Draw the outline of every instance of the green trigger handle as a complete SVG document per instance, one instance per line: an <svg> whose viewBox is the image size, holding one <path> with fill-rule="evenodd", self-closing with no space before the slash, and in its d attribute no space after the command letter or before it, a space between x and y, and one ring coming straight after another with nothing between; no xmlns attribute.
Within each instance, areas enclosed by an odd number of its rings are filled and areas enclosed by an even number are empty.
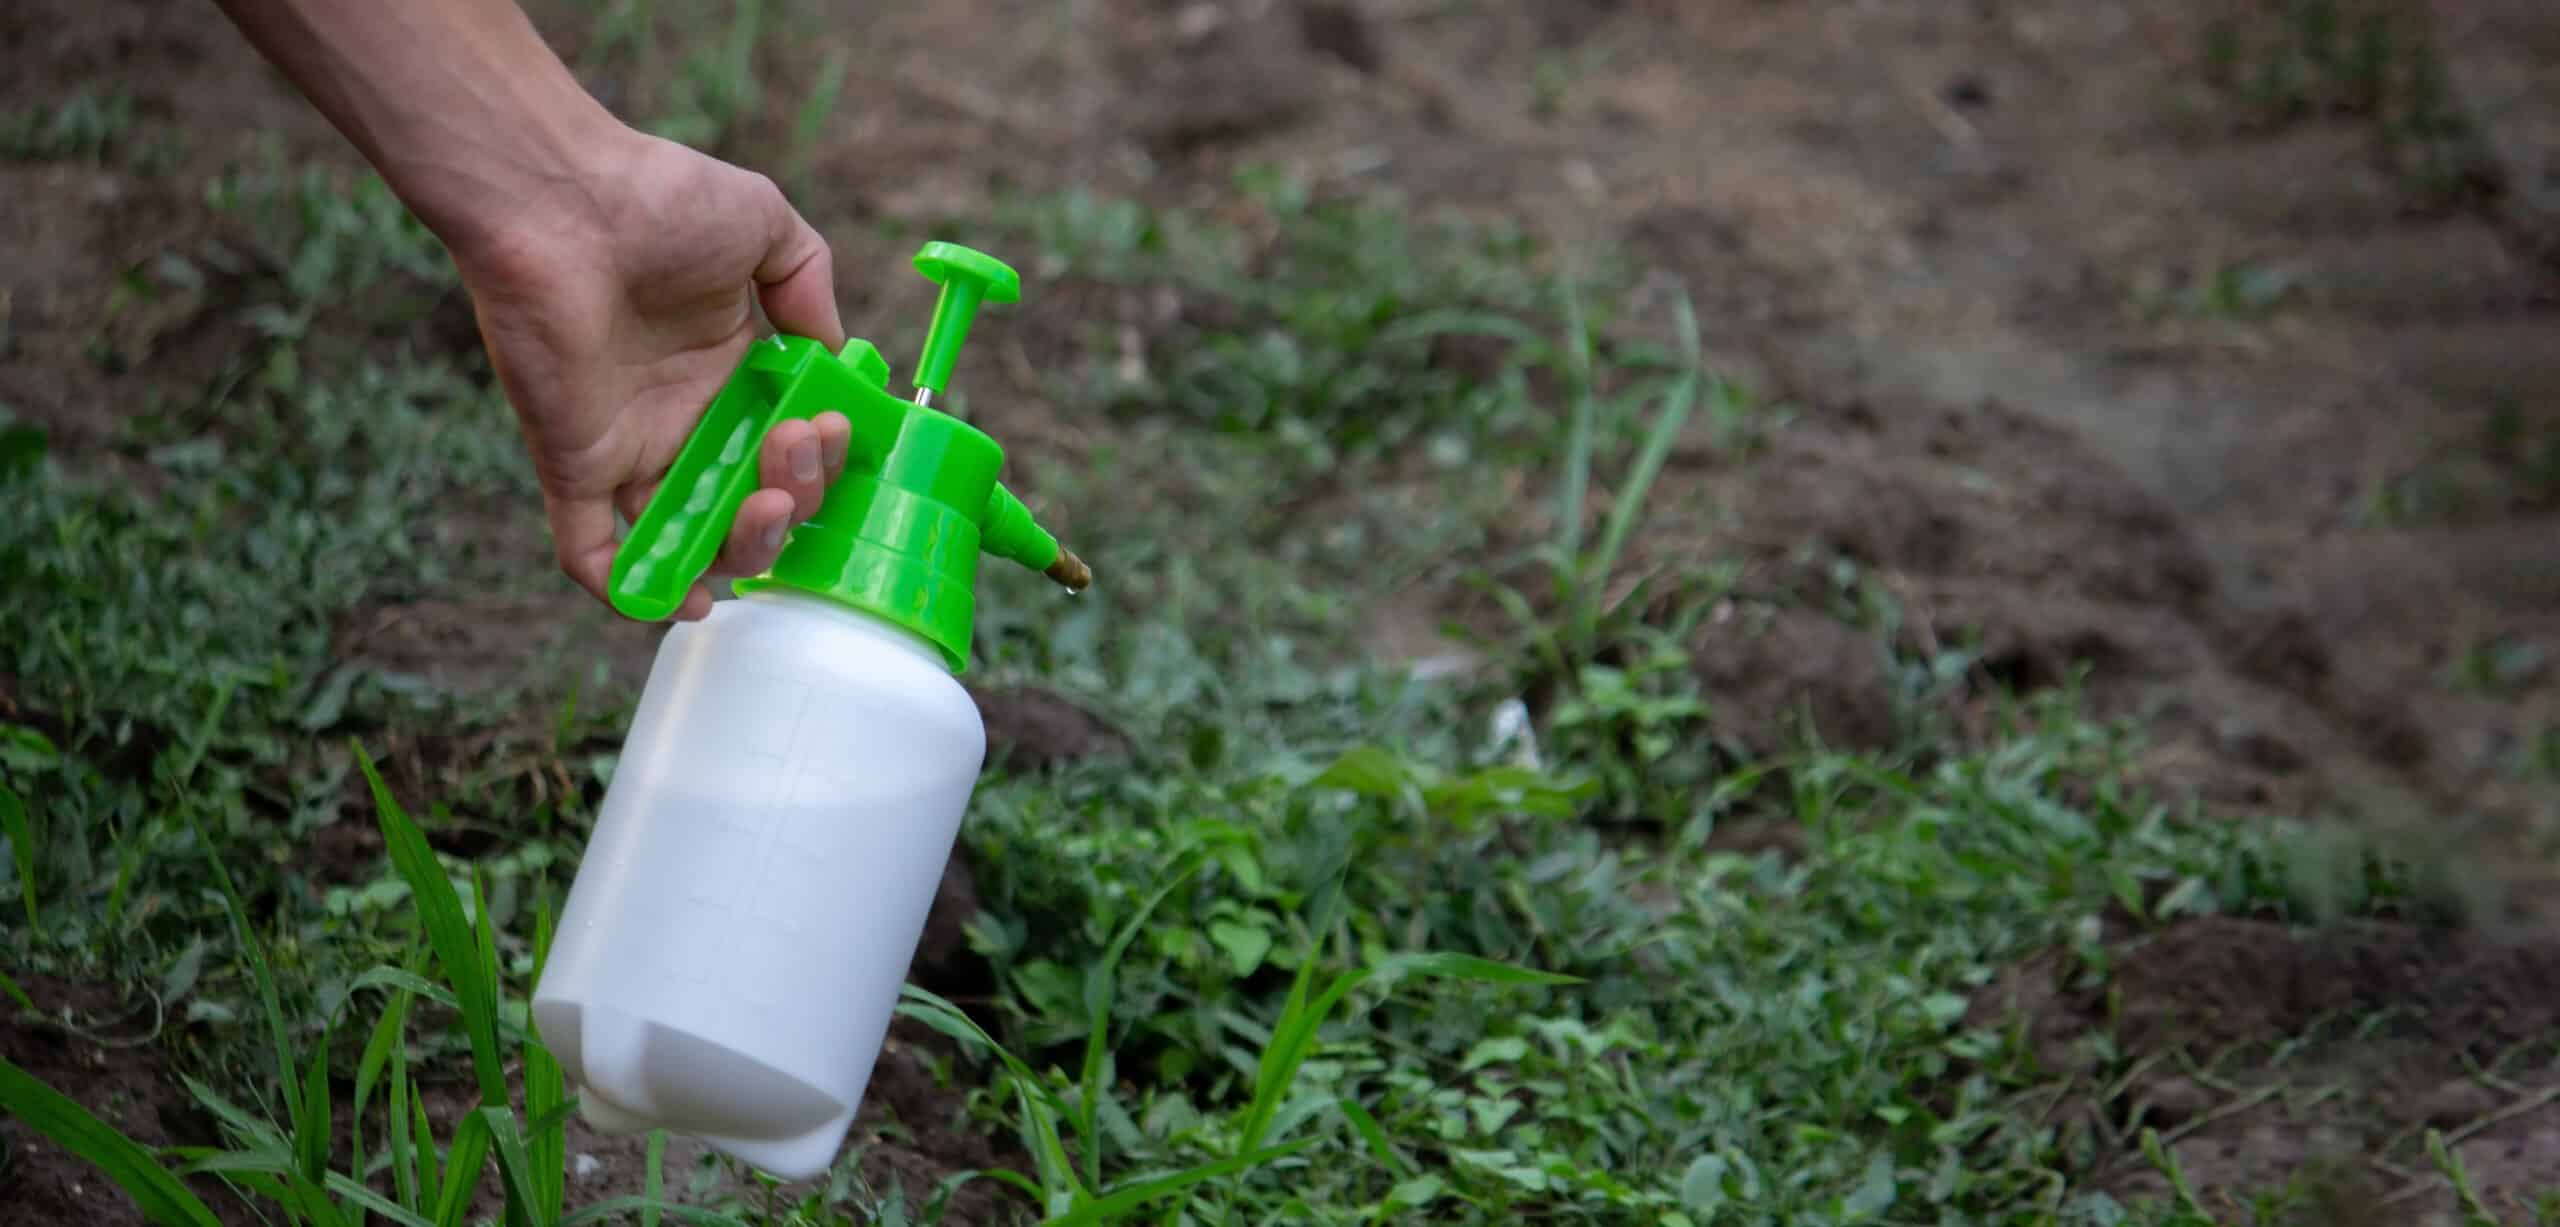
<svg viewBox="0 0 2560 1227"><path fill-rule="evenodd" d="M616 610L636 619L655 622L673 614L717 555L740 507L759 485L758 457L766 433L782 421L813 418L830 406L845 412L851 399L830 397L828 365L838 365L877 387L886 386L886 361L868 341L849 341L841 363L811 362L811 356L828 357L815 341L780 336L756 342L711 402L618 550L609 575L608 595ZM796 389L794 376L816 375L821 386Z"/></svg>
<svg viewBox="0 0 2560 1227"><path fill-rule="evenodd" d="M979 304L1018 302L1020 279L1009 267L976 251L941 242L925 244L914 265L943 287L909 402L888 393L889 363L869 341L853 338L836 354L808 337L776 336L754 342L708 407L615 554L606 591L613 608L634 619L657 622L673 614L718 554L741 505L759 486L759 453L766 434L779 422L839 411L853 424L845 466L814 515L803 518L770 571L736 585L740 592L780 586L815 592L899 623L937 645L955 670L964 666L974 608L975 559L981 550L1045 573L1073 592L1091 583L1090 570L1042 527L1018 498L996 480L1003 450L984 433L928 404L946 385Z"/></svg>

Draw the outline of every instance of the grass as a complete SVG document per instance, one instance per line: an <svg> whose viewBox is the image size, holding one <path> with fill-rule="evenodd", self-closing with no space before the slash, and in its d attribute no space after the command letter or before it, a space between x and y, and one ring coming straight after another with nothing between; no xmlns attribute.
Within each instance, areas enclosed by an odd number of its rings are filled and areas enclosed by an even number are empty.
<svg viewBox="0 0 2560 1227"><path fill-rule="evenodd" d="M966 1196L1055 1223L2275 1223L2282 1197L2239 1220L2189 1188L2156 1205L2119 1205L2099 1179L2109 1143L2046 1111L2060 1096L2122 1084L2141 1057L2106 1049L2091 1070L2045 1069L2019 1021L1976 1010L1979 990L2031 957L2056 956L2081 987L2106 983L2105 916L2156 926L2200 913L2305 916L2319 883L2278 833L2187 819L2128 783L2137 741L2051 693L2014 705L1984 742L1925 735L1889 753L1806 745L1760 760L1724 754L1688 660L1725 577L1667 575L1647 563L1648 508L1686 445L1746 460L1777 414L1709 367L1679 297L1636 298L1608 263L1569 273L1519 235L1375 201L1325 201L1264 170L1216 217L1081 194L1018 200L985 245L1027 252L1026 321L1071 290L1181 301L1176 319L1133 336L1077 335L1049 391L1065 416L1106 423L1080 472L1025 459L1106 583L1064 607L1028 577L991 575L983 601L981 675L1071 694L1128 734L1128 753L984 781L963 836L981 902L967 929L974 989L906 994L953 1121L880 1121L883 1143L952 1122L1001 1141L997 1165L904 1178L857 1140L827 1181L789 1191L718 1161L685 1178L654 1140L639 1189L592 1197L566 1181L574 1106L524 1007L630 699L533 637L493 637L503 685L451 687L346 652L347 631L379 608L515 594L551 580L512 427L476 358L405 340L452 282L431 242L374 184L253 157L208 192L252 260L225 364L77 451L0 417L0 766L2 1007L39 1012L28 984L124 985L161 1020L149 1049L215 1134L146 1148L19 1067L0 1064L0 1107L100 1171L159 1222L201 1227L220 1209L306 1224L932 1223ZM1373 662L1360 628L1379 599L1476 590L1494 607L1475 675L1421 678ZM757 102L734 83L754 44L751 7L704 48L693 100L713 140ZM619 3L591 49L606 62L649 49L650 7ZM1726 835L1773 824L1798 836L1788 854L1735 852ZM361 825L383 855L327 864L312 848ZM1535 755L1486 723L1531 694Z"/></svg>
<svg viewBox="0 0 2560 1227"><path fill-rule="evenodd" d="M2423 194L2439 202L2463 203L2498 190L2494 171L2451 93L2422 11L2383 0L2282 0L2243 17L2218 20L2207 29L2205 55L2208 79L2236 103L2236 114L2254 125L2279 126L2326 116L2353 117L2370 123L2378 158Z"/></svg>

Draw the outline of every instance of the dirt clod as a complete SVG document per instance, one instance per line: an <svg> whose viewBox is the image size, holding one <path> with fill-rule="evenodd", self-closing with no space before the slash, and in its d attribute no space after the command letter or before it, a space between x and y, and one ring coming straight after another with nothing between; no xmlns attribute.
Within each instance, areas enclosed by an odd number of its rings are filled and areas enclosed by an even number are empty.
<svg viewBox="0 0 2560 1227"><path fill-rule="evenodd" d="M1893 696L1875 637L1812 611L1787 609L1745 613L1703 630L1693 650L1693 666L1707 693L1717 734L1759 754L1781 753L1795 746L1808 732L1833 748L1876 749L1891 746L1897 733Z"/></svg>

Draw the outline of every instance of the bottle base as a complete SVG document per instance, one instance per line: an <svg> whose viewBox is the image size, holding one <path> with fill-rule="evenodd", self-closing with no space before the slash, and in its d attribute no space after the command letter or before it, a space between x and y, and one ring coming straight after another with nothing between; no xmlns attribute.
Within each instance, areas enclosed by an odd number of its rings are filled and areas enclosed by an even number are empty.
<svg viewBox="0 0 2560 1227"><path fill-rule="evenodd" d="M572 1087L580 1102L579 1116L601 1135L639 1135L663 1127L672 1135L688 1138L711 1150L779 1178L790 1181L813 1179L829 1172L854 1118L850 1112L795 1138L765 1139L715 1136L691 1132L624 1109L591 1088Z"/></svg>
<svg viewBox="0 0 2560 1227"><path fill-rule="evenodd" d="M536 1003L537 1026L551 1045L580 1103L580 1116L602 1134L633 1134L663 1128L787 1180L805 1179L826 1172L855 1114L853 1106L763 1061L699 1035L609 1008L555 1001Z"/></svg>

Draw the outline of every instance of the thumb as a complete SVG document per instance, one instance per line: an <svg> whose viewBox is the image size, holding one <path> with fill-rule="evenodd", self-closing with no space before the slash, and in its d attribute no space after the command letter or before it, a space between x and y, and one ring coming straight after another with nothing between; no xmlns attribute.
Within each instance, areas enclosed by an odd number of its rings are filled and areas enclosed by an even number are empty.
<svg viewBox="0 0 2560 1227"><path fill-rule="evenodd" d="M770 178L755 175L757 205L765 237L764 251L753 274L763 311L777 330L814 339L832 350L840 349L846 339L834 293L831 253L825 241L791 205Z"/></svg>

